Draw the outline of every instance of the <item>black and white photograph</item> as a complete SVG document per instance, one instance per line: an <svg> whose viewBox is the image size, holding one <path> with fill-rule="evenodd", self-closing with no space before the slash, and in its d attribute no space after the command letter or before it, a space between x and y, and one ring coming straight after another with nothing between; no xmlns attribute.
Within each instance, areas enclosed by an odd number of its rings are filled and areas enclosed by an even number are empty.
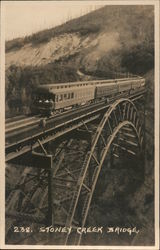
<svg viewBox="0 0 160 250"><path fill-rule="evenodd" d="M1 6L1 107L1 120L3 124L1 132L1 193L2 197L1 218L1 227L2 235L0 240L2 249L39 249L115 249L138 249L159 250L159 244L159 144L159 1L127 1L2 1Z"/></svg>

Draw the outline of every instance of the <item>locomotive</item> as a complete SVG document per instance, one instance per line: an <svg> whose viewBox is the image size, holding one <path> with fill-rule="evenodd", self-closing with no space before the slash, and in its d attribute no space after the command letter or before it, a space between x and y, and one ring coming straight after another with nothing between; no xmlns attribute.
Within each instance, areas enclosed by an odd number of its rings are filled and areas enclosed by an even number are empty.
<svg viewBox="0 0 160 250"><path fill-rule="evenodd" d="M130 78L126 78L106 80L83 81L79 82L57 83L51 84L41 85L37 87L33 94L32 99L31 112L34 113L44 114L46 115L64 111L64 110L94 102L96 102L102 99L115 96L115 95L127 92L130 94L138 91L145 88L145 79L141 77L134 77Z"/></svg>

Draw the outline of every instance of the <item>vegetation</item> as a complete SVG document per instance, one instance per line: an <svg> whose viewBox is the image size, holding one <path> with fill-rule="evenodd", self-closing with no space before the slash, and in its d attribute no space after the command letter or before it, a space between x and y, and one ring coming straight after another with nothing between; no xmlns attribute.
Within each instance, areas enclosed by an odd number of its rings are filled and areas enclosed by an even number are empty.
<svg viewBox="0 0 160 250"><path fill-rule="evenodd" d="M24 68L24 67L17 66L12 64L6 72L6 101L8 105L11 114L12 113L18 112L20 113L27 109L27 112L29 112L28 108L29 108L31 100L31 95L36 86L40 85L41 84L46 84L56 82L67 82L69 78L71 82L72 81L76 81L79 80L78 76L76 73L76 69L72 67L61 67L59 66L56 63L50 64L43 66L35 67L29 66Z"/></svg>
<svg viewBox="0 0 160 250"><path fill-rule="evenodd" d="M124 51L122 60L122 64L128 71L138 75L142 75L146 74L149 70L153 69L154 65L154 43L152 42L148 44L147 45L144 41L143 43L136 45L130 50Z"/></svg>
<svg viewBox="0 0 160 250"><path fill-rule="evenodd" d="M46 29L48 30L38 32L30 36L27 36L23 38L14 39L6 42L6 52L12 51L13 49L15 50L22 47L26 44L28 43L32 43L33 46L36 45L43 43L46 43L50 41L50 39L62 34L67 33L71 33L78 32L81 36L88 35L91 33L96 33L100 31L100 26L95 23L93 24L92 22L91 24L85 23L82 26L82 24L79 17L78 21L75 20L74 22L72 21L67 22L64 24L51 29Z"/></svg>
<svg viewBox="0 0 160 250"><path fill-rule="evenodd" d="M6 105L11 113L14 113L16 109L19 112L23 112L23 107L29 107L31 97L31 93L36 85L58 82L76 81L82 79L77 73L78 68L85 74L93 76L93 78L116 78L119 74L123 75L126 72L143 76L143 75L154 68L154 29L153 6L123 6L106 6L81 17L69 21L63 24L51 29L44 30L27 37L15 39L11 41L6 42L6 52L14 51L15 53L26 44L30 43L34 46L39 46L42 44L47 44L50 40L52 38L62 34L64 35L68 33L78 33L80 37L85 38L94 37L95 40L100 33L104 34L117 33L119 46L114 48L109 51L101 53L96 62L90 56L89 63L84 60L93 51L99 55L99 47L82 48L81 51L61 57L54 62L37 66L26 66L11 65L6 71ZM107 46L103 40L103 47Z"/></svg>

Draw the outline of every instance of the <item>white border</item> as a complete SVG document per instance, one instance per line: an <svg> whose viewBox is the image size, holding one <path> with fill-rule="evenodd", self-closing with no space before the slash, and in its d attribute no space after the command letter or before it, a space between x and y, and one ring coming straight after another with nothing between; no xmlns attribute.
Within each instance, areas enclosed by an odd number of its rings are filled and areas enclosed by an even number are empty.
<svg viewBox="0 0 160 250"><path fill-rule="evenodd" d="M1 202L0 209L0 244L1 248L6 249L130 249L134 250L135 249L140 250L144 249L149 250L159 250L159 93L160 95L159 88L159 29L159 0L154 0L136 1L132 0L128 1L127 0L111 1L84 1L52 1L56 4L60 5L65 4L71 4L84 5L90 4L94 2L94 5L149 5L155 5L155 72L155 128L154 126L155 132L155 246L100 246L62 246L22 245L6 245L4 239L4 226L5 218L4 214L5 208L5 195L4 191L5 183L5 151L4 153L5 145L5 108L5 103L4 99L5 95L5 47L4 43L5 39L5 24L4 19L5 5L8 1L1 2L1 39L0 43L1 51L1 73L0 96L0 103L2 108L0 110L1 133L0 134L0 168L1 166L0 175L1 184L0 191L0 198ZM42 1L45 5L46 4L51 1ZM32 3L36 1L28 1ZM14 1L15 3L20 1Z"/></svg>
<svg viewBox="0 0 160 250"><path fill-rule="evenodd" d="M0 246L4 248L5 232L5 184L5 97L5 70L5 41L4 22L4 12L1 4L1 22L0 51L0 56L1 54L0 61L1 65L0 70L0 116L0 164L0 199L1 203L0 208Z"/></svg>

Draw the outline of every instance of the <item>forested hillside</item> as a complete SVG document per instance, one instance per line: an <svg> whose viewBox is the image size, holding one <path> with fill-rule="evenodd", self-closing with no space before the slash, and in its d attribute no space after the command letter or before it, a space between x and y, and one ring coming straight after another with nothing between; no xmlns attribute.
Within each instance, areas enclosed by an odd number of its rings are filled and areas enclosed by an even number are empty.
<svg viewBox="0 0 160 250"><path fill-rule="evenodd" d="M6 112L12 113L17 112L23 113L23 106L30 106L30 95L36 85L50 83L83 80L88 79L88 75L94 78L115 78L117 73L122 73L127 72L140 75L144 75L154 67L154 29L153 6L106 6L81 17L70 21L62 25L54 28L42 31L27 37L6 41ZM79 70L82 74L78 74Z"/></svg>

